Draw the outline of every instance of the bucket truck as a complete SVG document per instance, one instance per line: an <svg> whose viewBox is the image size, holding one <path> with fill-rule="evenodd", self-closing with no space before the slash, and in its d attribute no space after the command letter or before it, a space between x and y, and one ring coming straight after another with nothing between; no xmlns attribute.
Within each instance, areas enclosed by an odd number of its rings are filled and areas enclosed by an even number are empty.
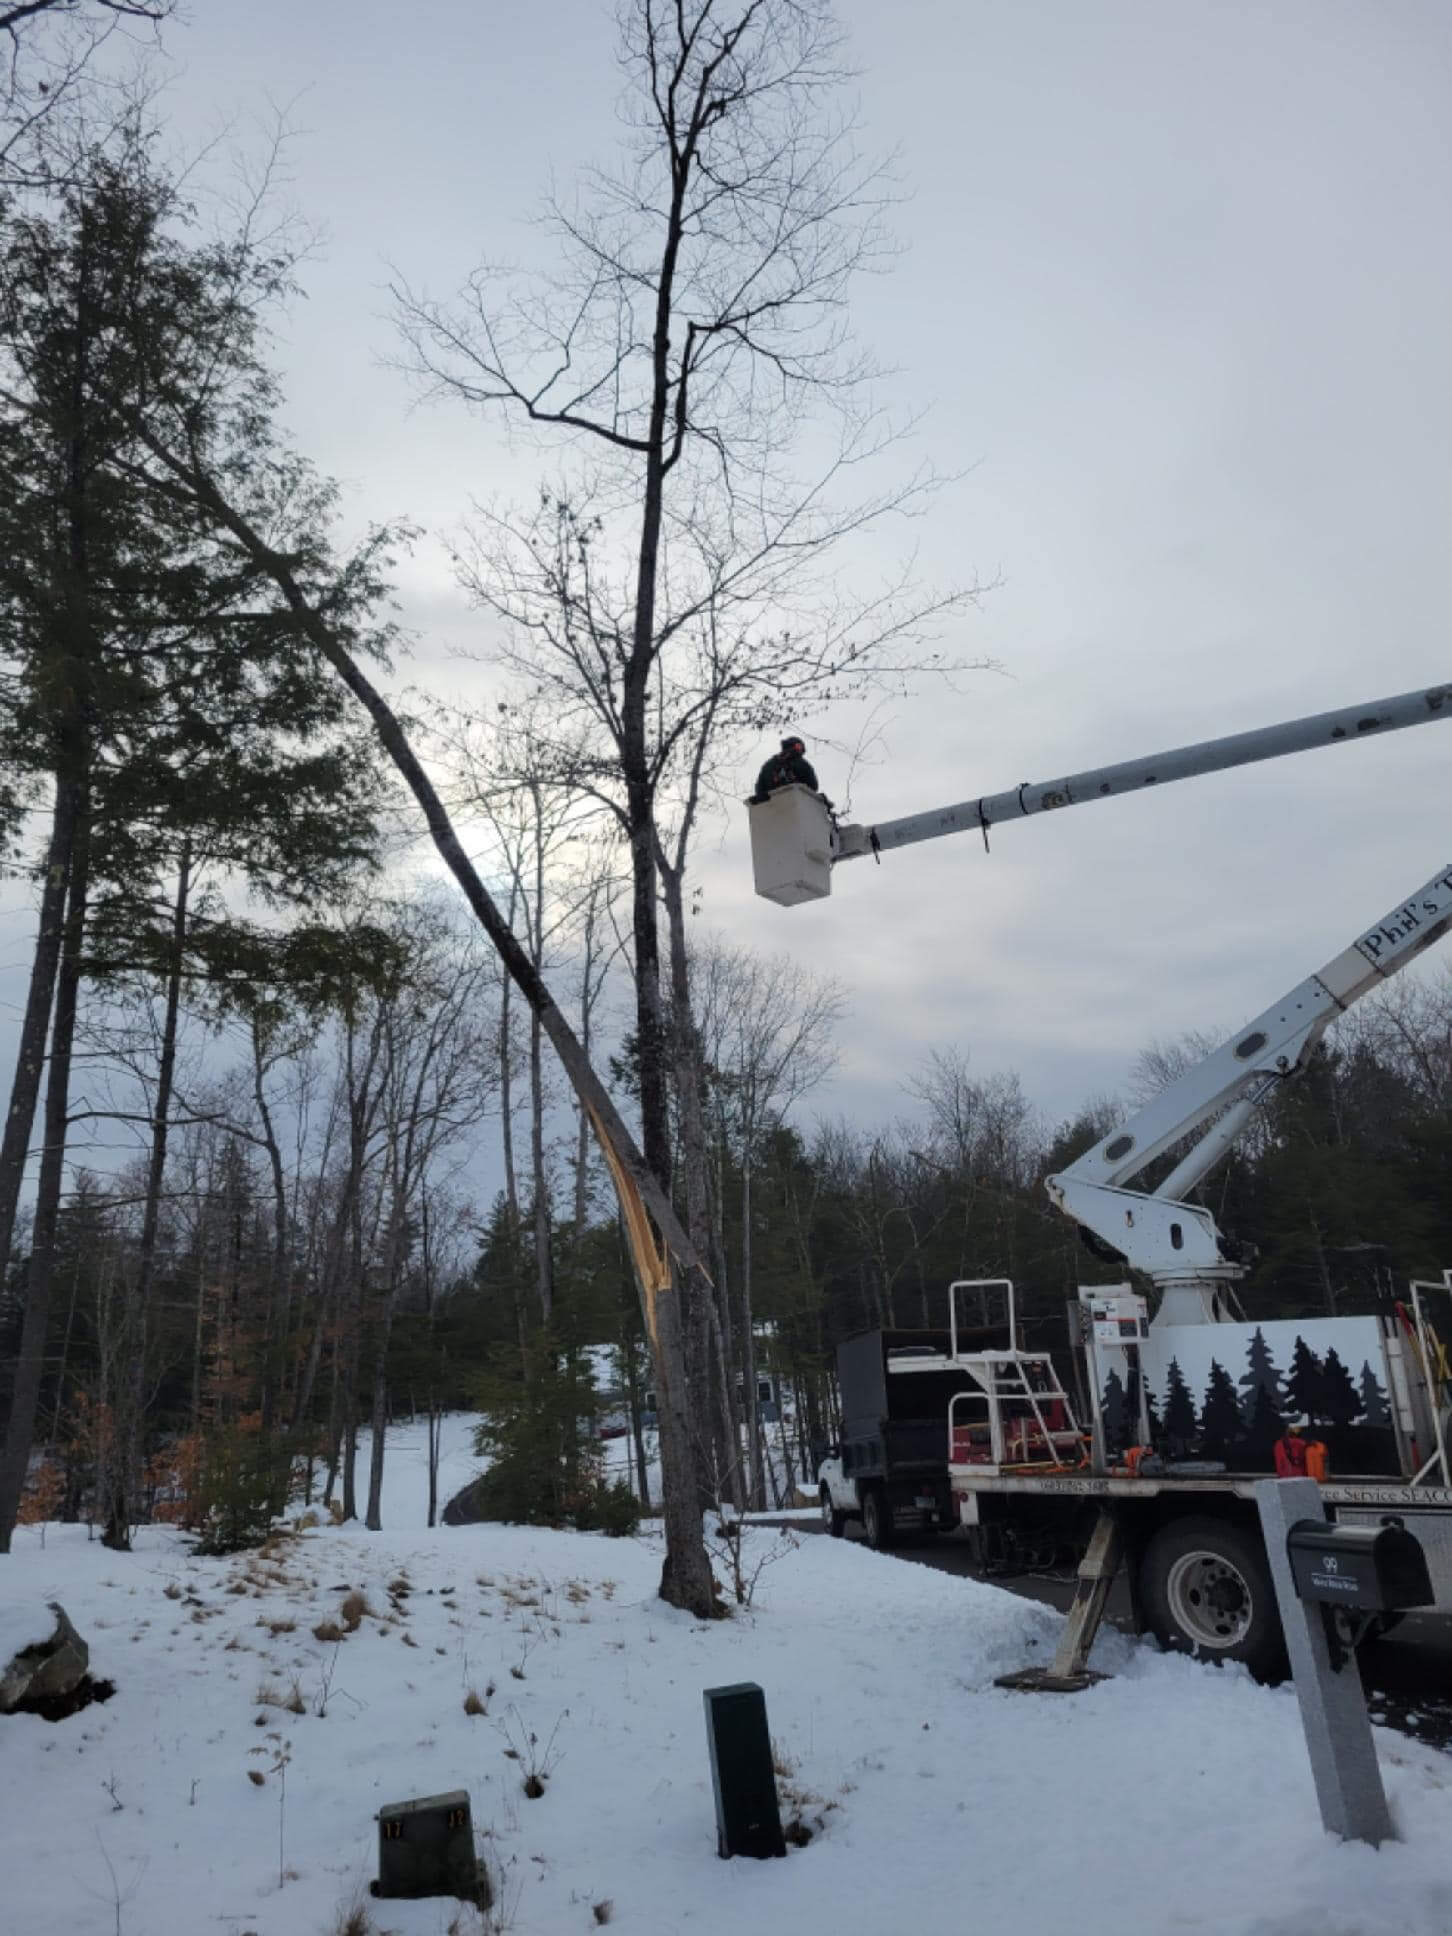
<svg viewBox="0 0 1452 1936"><path fill-rule="evenodd" d="M1276 1672L1283 1643L1251 1488L1270 1467L1273 1439L1302 1429L1330 1442L1323 1497L1335 1518L1370 1525L1395 1517L1423 1543L1441 1611L1452 1612L1452 1373L1435 1325L1452 1311L1452 1272L1385 1298L1368 1316L1246 1322L1235 1292L1248 1264L1192 1192L1281 1085L1302 1073L1330 1022L1404 969L1452 928L1452 866L1446 867L1046 1184L1051 1199L1099 1257L1124 1263L1124 1283L1081 1287L1070 1312L1079 1410L1044 1352L1026 1350L1007 1281L950 1286L948 1332L872 1334L843 1344L844 1440L820 1470L821 1507L831 1531L861 1517L876 1545L942 1518L921 1422L936 1409L945 1490L983 1558L1008 1570L1056 1545L1085 1549L1067 1656L1082 1666L1114 1572L1124 1562L1140 1619L1167 1645ZM817 795L793 786L750 809L757 890L785 906L823 897L841 861L964 831L1257 760L1452 716L1452 687L1438 687L1017 789L874 827L838 827ZM892 1419L913 1418L914 1471L902 1482L891 1471ZM963 1296L973 1300L972 1323L959 1323Z"/></svg>

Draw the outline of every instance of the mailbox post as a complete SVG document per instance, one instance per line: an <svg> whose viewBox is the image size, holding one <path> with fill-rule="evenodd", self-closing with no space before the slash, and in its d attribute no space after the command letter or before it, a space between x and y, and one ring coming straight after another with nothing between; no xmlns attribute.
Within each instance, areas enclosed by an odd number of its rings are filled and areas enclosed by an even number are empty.
<svg viewBox="0 0 1452 1936"><path fill-rule="evenodd" d="M1323 1823L1334 1834L1376 1845L1394 1838L1353 1648L1342 1645L1334 1631L1334 1609L1343 1607L1352 1617L1431 1601L1425 1560L1415 1539L1399 1527L1338 1526L1326 1519L1318 1485L1309 1478L1258 1482L1255 1491Z"/></svg>

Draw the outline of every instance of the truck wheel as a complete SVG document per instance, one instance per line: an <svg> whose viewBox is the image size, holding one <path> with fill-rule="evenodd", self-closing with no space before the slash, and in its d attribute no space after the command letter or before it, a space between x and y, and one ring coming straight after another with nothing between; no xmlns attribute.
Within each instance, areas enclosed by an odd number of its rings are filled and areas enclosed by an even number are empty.
<svg viewBox="0 0 1452 1936"><path fill-rule="evenodd" d="M1253 1533L1211 1517L1177 1520L1162 1528L1150 1542L1142 1565L1141 1588L1147 1625L1166 1648L1211 1660L1244 1662L1258 1679L1274 1679L1286 1672L1285 1649L1274 1592L1261 1542Z"/></svg>
<svg viewBox="0 0 1452 1936"><path fill-rule="evenodd" d="M842 1537L845 1529L846 1515L833 1506L828 1488L824 1485L820 1492L820 1499L822 1518L824 1529L834 1538Z"/></svg>
<svg viewBox="0 0 1452 1936"><path fill-rule="evenodd" d="M895 1533L891 1509L880 1487L874 1487L867 1491L863 1499L863 1523L867 1542L874 1551L890 1550L895 1545Z"/></svg>

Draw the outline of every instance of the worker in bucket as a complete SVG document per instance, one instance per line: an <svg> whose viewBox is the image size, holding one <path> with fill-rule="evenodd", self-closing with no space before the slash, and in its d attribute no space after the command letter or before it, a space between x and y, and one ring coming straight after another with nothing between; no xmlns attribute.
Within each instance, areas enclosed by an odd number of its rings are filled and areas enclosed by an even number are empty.
<svg viewBox="0 0 1452 1936"><path fill-rule="evenodd" d="M795 735L782 739L781 749L764 763L758 775L752 804L765 802L771 792L791 784L802 784L815 791L819 790L815 770L805 757L805 742Z"/></svg>

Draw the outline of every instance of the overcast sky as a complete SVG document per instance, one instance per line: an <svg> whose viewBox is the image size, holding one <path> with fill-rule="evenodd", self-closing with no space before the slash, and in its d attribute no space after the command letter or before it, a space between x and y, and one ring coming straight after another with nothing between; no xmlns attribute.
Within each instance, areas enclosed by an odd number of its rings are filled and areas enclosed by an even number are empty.
<svg viewBox="0 0 1452 1936"><path fill-rule="evenodd" d="M920 454L962 475L917 534L924 577L1001 581L947 643L1003 668L890 708L886 762L856 778L854 817L877 821L1087 765L1452 678L1447 628L1452 422L1447 366L1452 334L1452 12L1431 0L1051 0L846 0L868 142L901 153L903 260L856 299L859 333L894 368L893 399L921 407ZM829 964L853 1000L839 1074L817 1106L874 1123L908 1108L898 1085L930 1045L961 1044L982 1072L1013 1067L1050 1115L1122 1084L1137 1049L1189 1027L1232 1026L1311 970L1452 856L1445 814L1452 731L1431 728L1004 829L992 849L965 835L841 870L831 902L785 912L753 898L743 813L702 848L705 918L732 940ZM441 295L478 259L519 256L543 185L612 149L618 88L608 1L194 0L168 43L179 73L167 106L184 140L293 102L293 196L328 237L283 341L290 429L301 448L346 483L351 514L450 526L473 494L531 489L534 462L487 425L415 399L396 371L384 287L391 265ZM467 685L449 653L489 642L427 544L404 578L420 681ZM32 919L25 889L8 887L2 1012L12 1026Z"/></svg>

